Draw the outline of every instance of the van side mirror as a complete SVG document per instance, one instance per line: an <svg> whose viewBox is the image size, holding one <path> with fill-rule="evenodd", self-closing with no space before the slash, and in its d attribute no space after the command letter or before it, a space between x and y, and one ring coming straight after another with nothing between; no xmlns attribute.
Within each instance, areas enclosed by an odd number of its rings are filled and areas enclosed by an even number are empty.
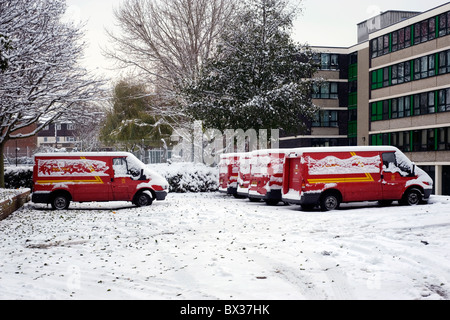
<svg viewBox="0 0 450 320"><path fill-rule="evenodd" d="M147 180L147 178L144 174L144 169L141 169L140 176L138 180L141 181Z"/></svg>

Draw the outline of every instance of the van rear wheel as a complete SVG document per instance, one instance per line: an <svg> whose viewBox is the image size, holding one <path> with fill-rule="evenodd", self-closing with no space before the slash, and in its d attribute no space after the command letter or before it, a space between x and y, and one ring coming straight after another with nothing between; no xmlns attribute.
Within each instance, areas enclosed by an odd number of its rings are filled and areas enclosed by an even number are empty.
<svg viewBox="0 0 450 320"><path fill-rule="evenodd" d="M68 208L70 203L70 200L68 196L64 194L56 194L58 195L54 196L51 202L52 208L55 210L64 210Z"/></svg>
<svg viewBox="0 0 450 320"><path fill-rule="evenodd" d="M339 208L341 200L338 194L334 192L330 192L325 194L321 197L320 204L320 206L322 211L331 211Z"/></svg>

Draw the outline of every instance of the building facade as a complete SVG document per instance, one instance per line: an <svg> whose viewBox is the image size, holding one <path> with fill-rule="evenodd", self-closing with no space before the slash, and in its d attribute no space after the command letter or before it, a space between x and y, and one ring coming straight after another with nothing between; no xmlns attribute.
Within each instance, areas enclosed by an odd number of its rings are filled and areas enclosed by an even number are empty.
<svg viewBox="0 0 450 320"><path fill-rule="evenodd" d="M349 48L316 47L320 70L316 76L324 79L324 85L313 90L313 102L321 108L316 120L310 124L310 134L296 137L281 137L280 147L295 147L354 145L393 145L403 151L412 161L429 173L435 182L435 194L450 195L450 2L422 13L417 12L389 11L358 24L358 44Z"/></svg>
<svg viewBox="0 0 450 320"><path fill-rule="evenodd" d="M47 126L42 130L38 133L38 142L37 140L38 147L48 147L54 149L60 149L64 148L68 151L72 151L76 146L76 129L74 123L68 123L65 122L61 123L53 123Z"/></svg>

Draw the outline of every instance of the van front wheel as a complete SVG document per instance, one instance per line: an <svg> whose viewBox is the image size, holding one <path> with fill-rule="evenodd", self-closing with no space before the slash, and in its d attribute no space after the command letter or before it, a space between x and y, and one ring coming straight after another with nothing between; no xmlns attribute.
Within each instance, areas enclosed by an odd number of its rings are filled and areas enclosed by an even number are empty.
<svg viewBox="0 0 450 320"><path fill-rule="evenodd" d="M400 202L401 204L406 205L412 206L417 205L422 201L422 195L420 191L416 189L409 189L404 195L401 201Z"/></svg>
<svg viewBox="0 0 450 320"><path fill-rule="evenodd" d="M137 195L136 196L134 203L139 207L151 206L149 205L151 205L153 201L151 197L146 193L144 192L142 192Z"/></svg>

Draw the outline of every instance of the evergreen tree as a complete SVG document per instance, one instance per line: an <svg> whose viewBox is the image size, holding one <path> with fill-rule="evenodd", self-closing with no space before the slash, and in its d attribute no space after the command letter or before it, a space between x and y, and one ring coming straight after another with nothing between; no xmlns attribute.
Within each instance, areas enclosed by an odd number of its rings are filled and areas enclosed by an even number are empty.
<svg viewBox="0 0 450 320"><path fill-rule="evenodd" d="M205 126L222 130L230 128L251 129L278 128L288 132L299 132L306 128L303 120L312 118L317 110L311 100L312 76L316 70L311 50L305 46L294 43L291 37L292 24L295 17L295 11L290 9L286 0L245 0L234 22L223 34L217 50L216 56L205 63L198 80L185 86L184 91L187 103L186 112L196 119L204 121Z"/></svg>
<svg viewBox="0 0 450 320"><path fill-rule="evenodd" d="M137 146L142 147L142 139L146 147L158 147L161 143L161 139L167 138L171 133L171 129L169 125L165 124L153 109L156 101L156 97L147 94L143 85L139 85L131 84L126 81L122 80L115 86L112 101L112 108L107 114L106 119L100 133L100 139L107 144L120 144L128 151L133 151Z"/></svg>

